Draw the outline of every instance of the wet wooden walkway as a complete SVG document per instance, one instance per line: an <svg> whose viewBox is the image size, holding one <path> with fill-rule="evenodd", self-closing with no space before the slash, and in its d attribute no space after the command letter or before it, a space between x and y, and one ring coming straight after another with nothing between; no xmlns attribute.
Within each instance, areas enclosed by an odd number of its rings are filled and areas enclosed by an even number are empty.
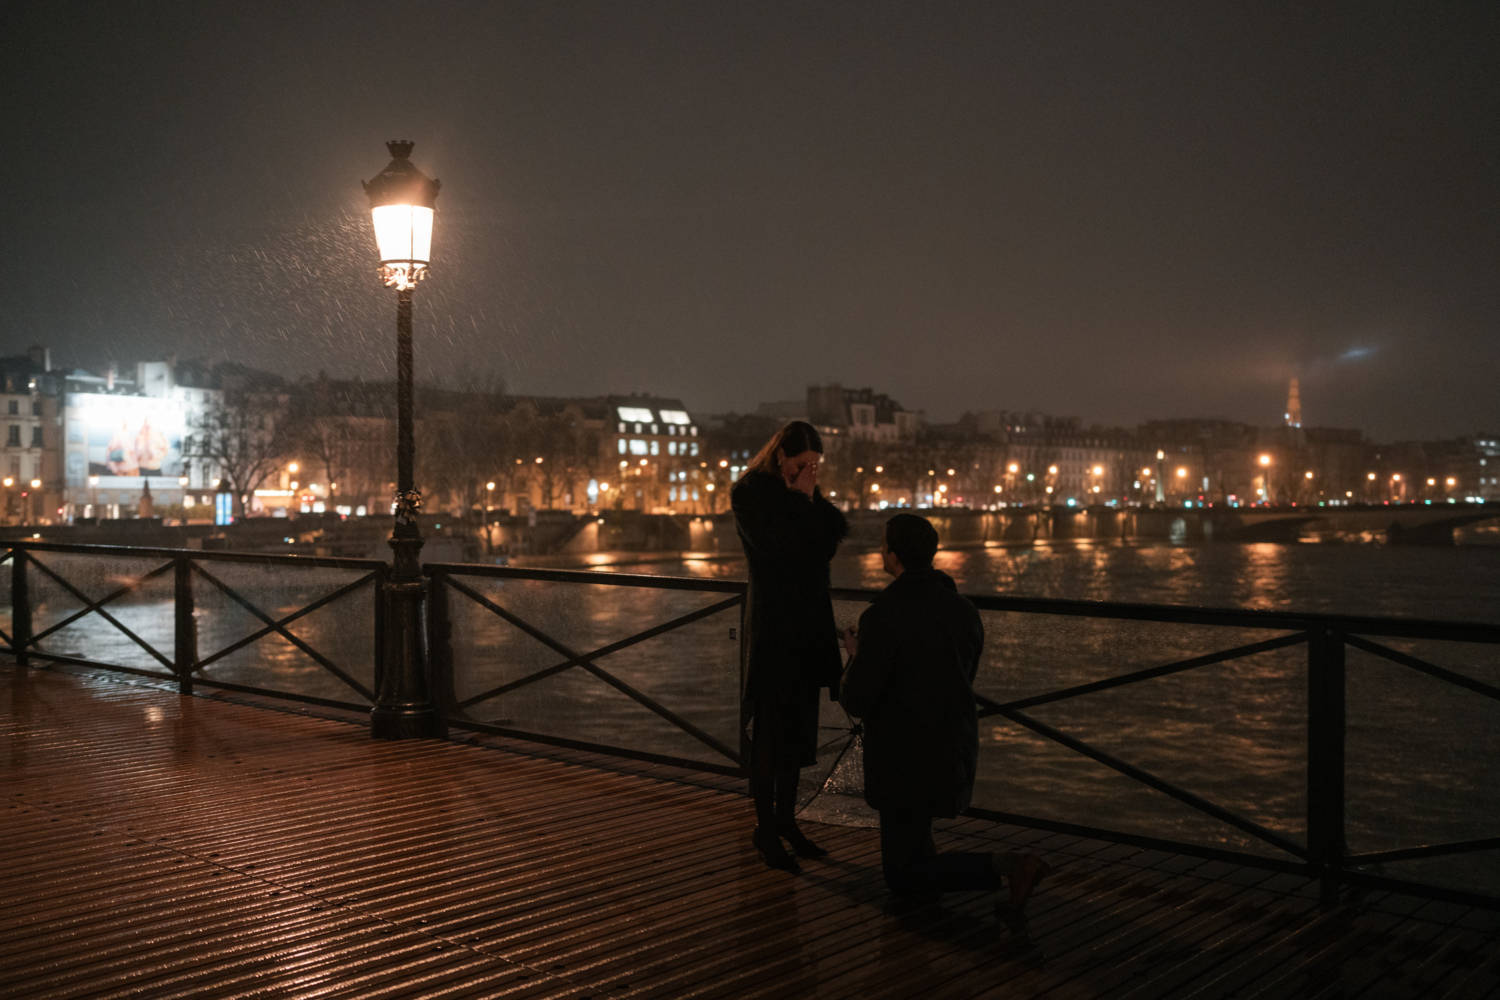
<svg viewBox="0 0 1500 1000"><path fill-rule="evenodd" d="M896 903L883 891L873 830L821 827L812 832L833 854L796 877L764 869L749 846L750 805L731 785L648 767L603 769L588 757L500 743L374 742L354 724L161 690L112 677L0 665L0 998L640 997L1214 997L1486 997L1500 988L1500 913L1374 892L1356 904L1320 909L1315 887L1296 877L1011 827L958 823L941 838L950 845L1023 845L1042 852L1058 870L1021 923L998 918L992 897L975 893Z"/></svg>

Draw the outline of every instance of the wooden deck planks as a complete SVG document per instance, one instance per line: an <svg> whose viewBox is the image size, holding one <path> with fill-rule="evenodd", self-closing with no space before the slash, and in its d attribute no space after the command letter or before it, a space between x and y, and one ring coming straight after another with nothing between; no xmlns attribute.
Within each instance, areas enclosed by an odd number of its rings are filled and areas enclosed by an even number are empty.
<svg viewBox="0 0 1500 1000"><path fill-rule="evenodd" d="M0 669L1 870L0 997L580 997L1059 998L1491 996L1500 984L1500 914L1382 893L1326 911L1306 878L972 819L941 823L936 837L946 849L1042 851L1056 869L1022 921L1005 920L992 893L897 900L884 891L875 830L821 827L814 834L833 854L795 877L763 868L748 840L753 811L730 779L502 739L377 743L350 722L239 704L222 696L185 698L144 681L121 683L83 671Z"/></svg>

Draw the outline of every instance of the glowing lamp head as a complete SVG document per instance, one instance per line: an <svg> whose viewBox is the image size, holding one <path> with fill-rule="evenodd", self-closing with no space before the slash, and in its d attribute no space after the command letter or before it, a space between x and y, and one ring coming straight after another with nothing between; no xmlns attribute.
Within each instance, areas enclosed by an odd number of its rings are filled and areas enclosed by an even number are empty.
<svg viewBox="0 0 1500 1000"><path fill-rule="evenodd" d="M430 259L436 200L441 182L427 177L408 160L415 143L407 141L391 141L386 144L393 159L374 179L362 183L370 204L380 258L380 275L387 286L409 291L425 276Z"/></svg>
<svg viewBox="0 0 1500 1000"><path fill-rule="evenodd" d="M1269 466L1271 463L1271 455L1264 454L1259 457L1259 464L1263 466Z"/></svg>

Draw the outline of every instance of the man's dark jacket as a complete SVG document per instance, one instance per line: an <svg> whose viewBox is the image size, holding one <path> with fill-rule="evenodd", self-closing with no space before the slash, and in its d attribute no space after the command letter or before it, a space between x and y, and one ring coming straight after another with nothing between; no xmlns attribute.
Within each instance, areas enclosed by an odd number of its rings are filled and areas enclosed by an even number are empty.
<svg viewBox="0 0 1500 1000"><path fill-rule="evenodd" d="M744 695L752 702L769 690L835 688L843 666L830 595L829 563L849 529L843 514L816 489L812 497L789 487L779 474L750 471L731 488L731 505L748 564L748 664Z"/></svg>
<svg viewBox="0 0 1500 1000"><path fill-rule="evenodd" d="M978 725L973 686L984 639L983 625L974 605L959 594L951 577L937 569L906 570L885 589L859 618L858 652L842 678L840 698L847 711L863 720L865 800L875 810L901 810L948 818L970 806L978 756Z"/></svg>

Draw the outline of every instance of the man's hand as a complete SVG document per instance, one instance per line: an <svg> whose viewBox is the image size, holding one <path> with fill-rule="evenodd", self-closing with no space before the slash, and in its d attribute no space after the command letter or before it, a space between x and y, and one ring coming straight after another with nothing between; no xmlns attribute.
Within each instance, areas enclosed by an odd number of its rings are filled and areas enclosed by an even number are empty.
<svg viewBox="0 0 1500 1000"><path fill-rule="evenodd" d="M850 657L856 656L858 649L858 636L856 627L849 627L844 630L843 635L843 644L846 651Z"/></svg>

